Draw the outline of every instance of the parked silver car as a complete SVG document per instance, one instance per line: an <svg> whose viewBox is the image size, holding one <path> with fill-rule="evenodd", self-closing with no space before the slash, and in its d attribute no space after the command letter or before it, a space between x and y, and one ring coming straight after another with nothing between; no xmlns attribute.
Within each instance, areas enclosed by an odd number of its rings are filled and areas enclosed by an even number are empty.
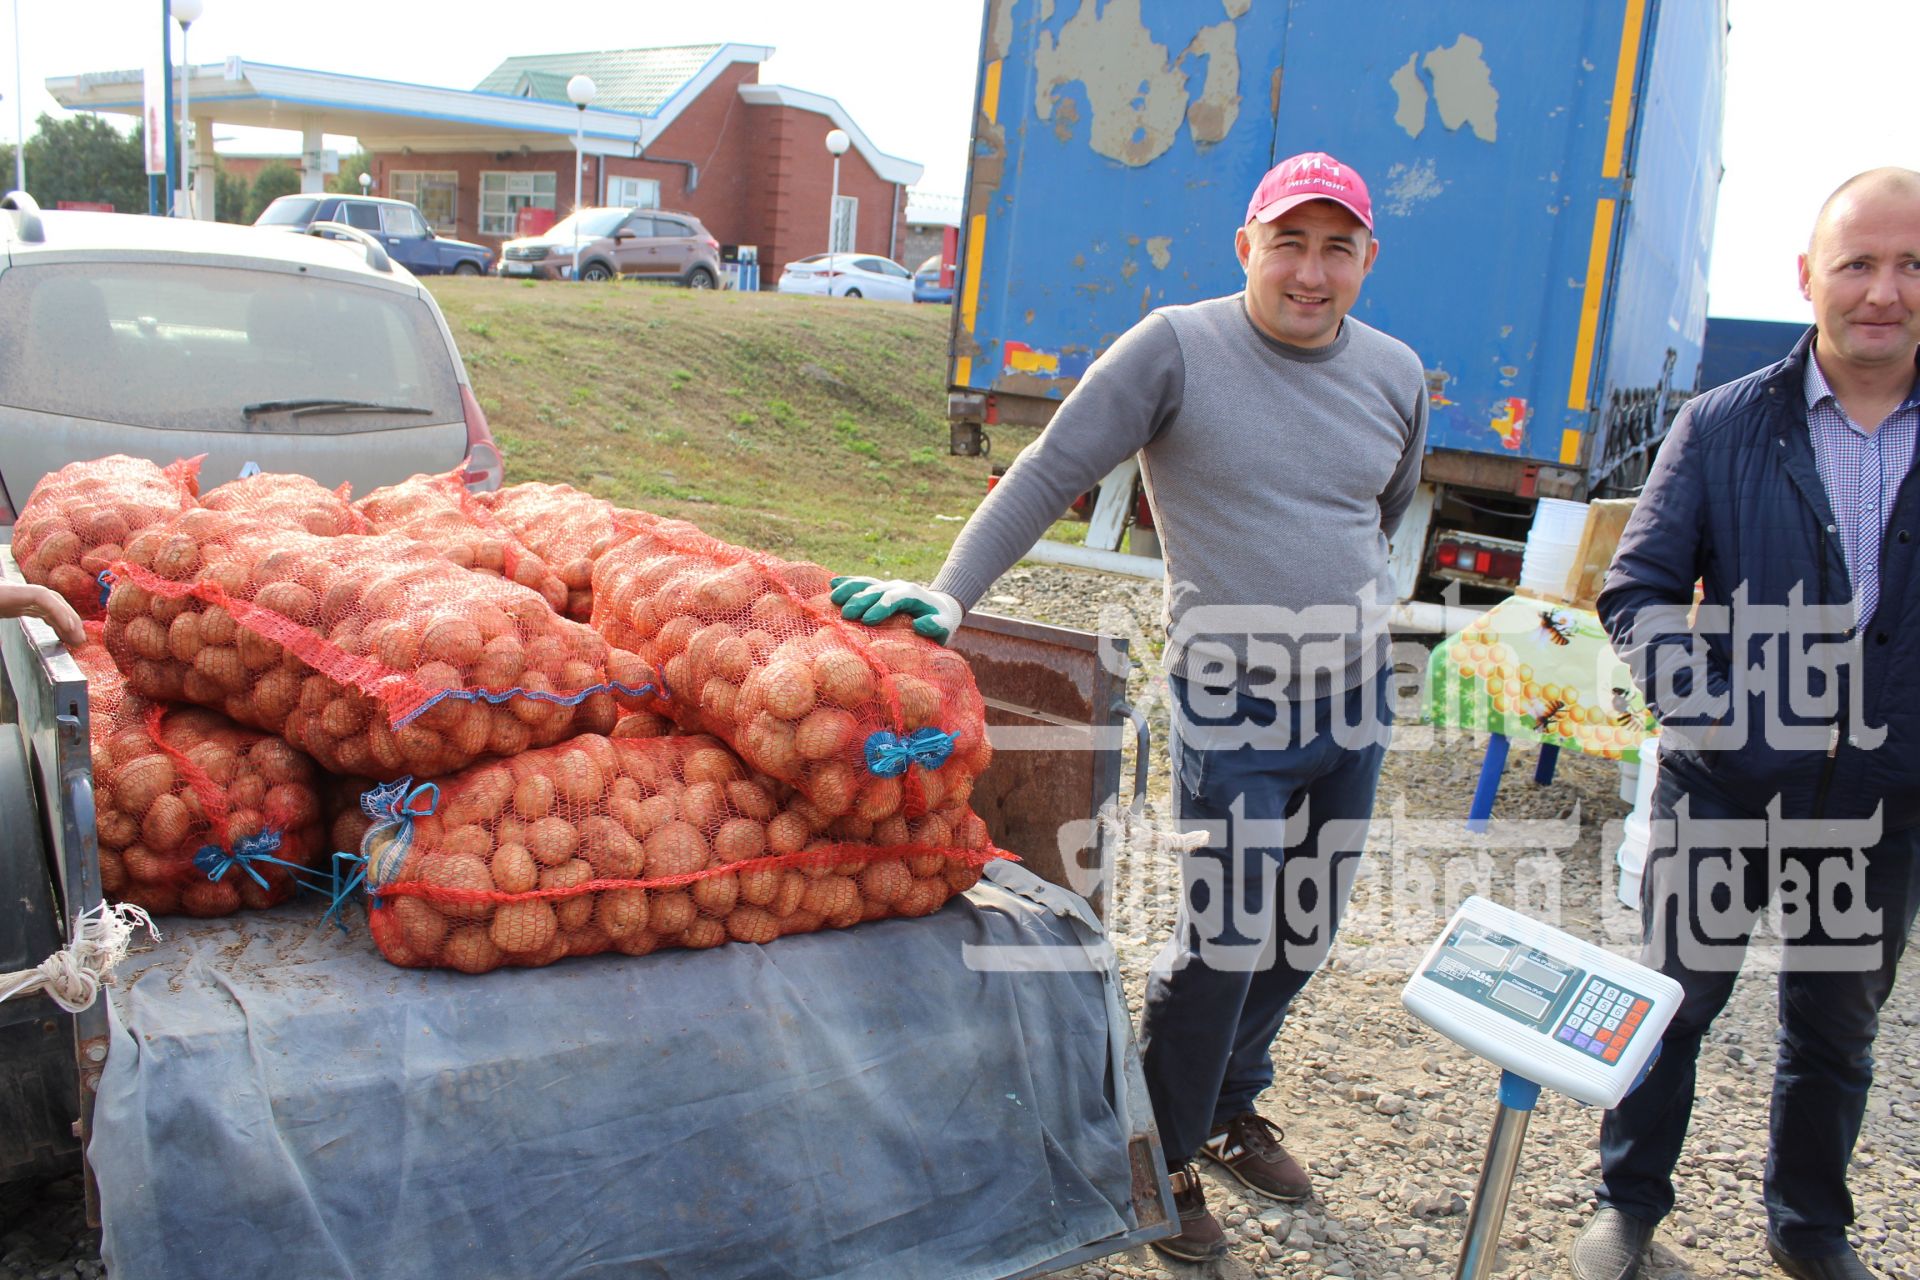
<svg viewBox="0 0 1920 1280"><path fill-rule="evenodd" d="M444 472L464 463L474 488L498 487L503 463L439 307L419 282L365 233L328 223L344 239L264 235L249 227L121 214L41 211L30 198L16 192L0 201L0 538L41 477L73 460L123 453L165 463L203 453L202 491L234 478L249 461L266 470L304 473L331 487L345 481L362 493L420 472Z"/></svg>

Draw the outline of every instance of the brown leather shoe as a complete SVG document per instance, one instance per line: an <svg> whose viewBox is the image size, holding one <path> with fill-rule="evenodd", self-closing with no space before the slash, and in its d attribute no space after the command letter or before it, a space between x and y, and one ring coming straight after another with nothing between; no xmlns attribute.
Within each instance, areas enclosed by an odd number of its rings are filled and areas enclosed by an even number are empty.
<svg viewBox="0 0 1920 1280"><path fill-rule="evenodd" d="M1201 1263L1225 1256L1228 1247L1223 1229L1207 1208L1204 1190L1197 1172L1191 1163L1184 1163L1169 1175L1179 1219L1179 1234L1150 1242L1152 1249L1180 1262Z"/></svg>
<svg viewBox="0 0 1920 1280"><path fill-rule="evenodd" d="M1259 1114L1248 1112L1235 1117L1215 1130L1202 1146L1200 1154L1233 1175L1243 1184L1272 1198L1286 1202L1297 1202L1310 1197L1312 1186L1306 1172L1281 1144L1283 1131Z"/></svg>

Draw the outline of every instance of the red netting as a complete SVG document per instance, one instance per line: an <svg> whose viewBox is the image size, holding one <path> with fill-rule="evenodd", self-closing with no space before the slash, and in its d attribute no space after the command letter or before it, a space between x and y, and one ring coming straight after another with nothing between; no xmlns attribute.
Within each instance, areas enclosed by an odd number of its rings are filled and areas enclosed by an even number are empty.
<svg viewBox="0 0 1920 1280"><path fill-rule="evenodd" d="M87 678L95 809L102 891L111 900L136 904L155 914L226 915L243 908L264 908L288 898L295 888L291 864L316 871L325 857L317 771L310 760L277 737L244 729L212 710L157 704L129 691L92 625L93 638L73 655Z"/></svg>
<svg viewBox="0 0 1920 1280"><path fill-rule="evenodd" d="M477 497L479 502L559 575L568 590L566 616L584 622L590 618L592 603L591 578L595 560L620 536L615 524L612 504L563 484L522 483Z"/></svg>
<svg viewBox="0 0 1920 1280"><path fill-rule="evenodd" d="M176 462L164 469L144 459L115 454L101 459L72 463L44 477L35 487L14 524L13 552L26 580L58 591L84 618L99 618L103 611L99 572L118 559L128 538L145 527L171 517L196 504L198 458Z"/></svg>
<svg viewBox="0 0 1920 1280"><path fill-rule="evenodd" d="M261 472L220 485L203 496L200 505L208 509L245 514L261 524L329 537L370 533L374 530L349 501L350 485L344 484L331 491L305 475Z"/></svg>
<svg viewBox="0 0 1920 1280"><path fill-rule="evenodd" d="M196 509L130 539L125 560L115 565L105 641L135 692L213 707L246 724L281 734L331 772L384 779L451 774L484 754L506 755L615 725L623 702L637 710L651 704L656 677L644 659L611 649L591 628L557 617L537 594L509 582L462 569L417 542L393 536L330 538L268 527L236 514Z"/></svg>
<svg viewBox="0 0 1920 1280"><path fill-rule="evenodd" d="M556 612L566 612L570 591L543 559L531 551L470 493L461 470L445 475L416 475L401 484L377 489L354 504L375 533L400 535L428 545L462 567L502 577L538 592Z"/></svg>
<svg viewBox="0 0 1920 1280"><path fill-rule="evenodd" d="M375 786L375 780L369 778L323 774L322 797L328 835L327 848L333 852L351 852L359 849L373 821L360 803L362 795Z"/></svg>
<svg viewBox="0 0 1920 1280"><path fill-rule="evenodd" d="M375 804L394 816L369 834L365 847L373 935L386 958L399 965L483 972L506 965L535 966L611 950L637 955L668 947L710 947L730 940L752 942L891 916L925 916L978 881L982 865L999 856L979 818L967 811L898 821L900 840L891 846L827 840L778 783L751 770L719 741L700 735L634 740L585 735L560 745L477 766L436 785L395 784L375 794Z"/></svg>
<svg viewBox="0 0 1920 1280"><path fill-rule="evenodd" d="M618 518L627 537L599 556L594 573L594 625L614 646L640 654L658 669L668 696L660 709L682 726L724 738L756 769L798 788L829 817L850 815L876 822L901 812L911 816L964 804L990 759L981 698L965 659L913 633L905 622L876 629L845 621L826 597L830 575L818 565L789 562L724 544L687 523L622 511Z"/></svg>

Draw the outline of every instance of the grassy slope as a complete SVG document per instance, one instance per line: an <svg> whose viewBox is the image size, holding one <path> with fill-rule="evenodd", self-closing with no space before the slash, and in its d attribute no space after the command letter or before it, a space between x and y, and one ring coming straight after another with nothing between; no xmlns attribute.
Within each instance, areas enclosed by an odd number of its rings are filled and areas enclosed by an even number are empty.
<svg viewBox="0 0 1920 1280"><path fill-rule="evenodd" d="M936 570L959 525L948 518L968 515L984 493L988 462L948 456L945 410L948 307L677 290L625 284L613 287L441 278L432 282L507 462L507 479L567 482L620 503L690 520L719 537L790 558L813 559L839 572L876 572L925 580ZM1031 437L996 429L996 450L1007 458Z"/></svg>

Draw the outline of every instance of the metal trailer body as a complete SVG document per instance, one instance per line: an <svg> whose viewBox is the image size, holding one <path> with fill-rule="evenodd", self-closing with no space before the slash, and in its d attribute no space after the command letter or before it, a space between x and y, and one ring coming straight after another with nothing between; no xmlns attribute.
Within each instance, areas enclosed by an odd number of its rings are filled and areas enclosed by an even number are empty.
<svg viewBox="0 0 1920 1280"><path fill-rule="evenodd" d="M1706 315L1706 276L1719 175L1725 0L1594 0L1552 5L1492 0L1359 7L1339 0L1161 0L990 0L985 18L949 380L954 453L981 453L994 423L1042 425L1093 360L1152 309L1232 293L1245 285L1231 241L1261 174L1290 153L1323 150L1356 167L1371 186L1380 254L1353 314L1412 345L1426 367L1431 418L1424 476L1431 486L1407 519L1423 536L1428 511L1446 521L1448 492L1498 495L1496 533L1523 539L1534 497L1579 498L1638 486L1678 399L1695 387Z"/></svg>
<svg viewBox="0 0 1920 1280"><path fill-rule="evenodd" d="M1123 747L1136 748L1135 804L1143 798L1149 745L1144 720L1125 703L1128 645L1126 639L977 614L955 643L979 674L998 761L976 783L973 802L1001 847L1033 851L1027 867L1102 911L1114 854L1111 818L1119 802ZM100 904L86 681L44 623L0 619L0 799L9 822L0 842L0 882L13 904L0 922L0 964L13 971L33 966L64 942L73 916ZM67 1015L43 995L0 1006L0 1180L49 1176L72 1169L90 1137L94 1105L110 1043L105 999L78 1015ZM1176 1214L1129 1024L1110 1028L1122 1069L1071 1084L1082 1091L1116 1090L1128 1103L1133 1229L1044 1262L1009 1267L1005 1280L1041 1274L1170 1234ZM170 932L217 951L246 935L244 915L226 920L165 919ZM0 546L0 579L21 580L9 546ZM88 1177L88 1214L98 1222L96 1190ZM518 979L537 987L541 972L527 969Z"/></svg>
<svg viewBox="0 0 1920 1280"><path fill-rule="evenodd" d="M1805 323L1743 319L1712 316L1708 321L1704 343L1700 384L1702 390L1714 388L1764 368L1785 358L1810 325Z"/></svg>

